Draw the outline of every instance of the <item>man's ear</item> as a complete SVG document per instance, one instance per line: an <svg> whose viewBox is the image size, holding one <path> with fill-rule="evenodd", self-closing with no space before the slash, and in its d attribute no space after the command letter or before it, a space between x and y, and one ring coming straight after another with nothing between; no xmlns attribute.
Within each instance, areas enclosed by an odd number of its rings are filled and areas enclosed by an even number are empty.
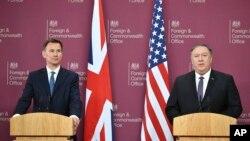
<svg viewBox="0 0 250 141"><path fill-rule="evenodd" d="M43 58L47 58L46 57L45 51L42 51L42 54Z"/></svg>

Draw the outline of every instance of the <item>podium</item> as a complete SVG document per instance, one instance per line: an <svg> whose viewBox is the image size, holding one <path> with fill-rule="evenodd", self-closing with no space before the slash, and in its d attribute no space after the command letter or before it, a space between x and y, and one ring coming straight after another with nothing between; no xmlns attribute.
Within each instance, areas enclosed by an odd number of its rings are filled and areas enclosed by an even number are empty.
<svg viewBox="0 0 250 141"><path fill-rule="evenodd" d="M28 113L30 114L26 114L15 117L10 118L10 135L16 137L16 140L13 141L69 141L69 137L74 135L73 121L71 118L61 115L50 113Z"/></svg>
<svg viewBox="0 0 250 141"><path fill-rule="evenodd" d="M195 114L190 114L174 118L173 125L173 134L176 138L176 141L229 141L230 131L230 125L234 125L237 124L237 119L227 116L219 114L211 113L193 113Z"/></svg>

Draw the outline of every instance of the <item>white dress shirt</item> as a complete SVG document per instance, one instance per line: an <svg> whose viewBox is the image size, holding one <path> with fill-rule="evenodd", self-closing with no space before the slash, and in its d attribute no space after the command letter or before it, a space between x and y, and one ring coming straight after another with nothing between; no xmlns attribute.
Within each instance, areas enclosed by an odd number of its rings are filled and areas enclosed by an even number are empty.
<svg viewBox="0 0 250 141"><path fill-rule="evenodd" d="M199 78L201 77L205 78L203 80L203 94L202 92L203 96L202 97L206 96L205 95L206 90L210 76L211 72L211 67L208 72L203 75L201 75L196 72L195 73L196 88L197 92L198 90L198 84L200 80Z"/></svg>

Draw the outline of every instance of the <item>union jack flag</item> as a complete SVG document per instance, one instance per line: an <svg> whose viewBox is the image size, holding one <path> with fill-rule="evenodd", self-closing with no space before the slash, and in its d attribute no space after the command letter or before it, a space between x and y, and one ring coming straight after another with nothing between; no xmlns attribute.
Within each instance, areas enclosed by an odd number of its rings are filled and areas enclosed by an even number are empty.
<svg viewBox="0 0 250 141"><path fill-rule="evenodd" d="M174 141L172 134L172 128L170 123L166 116L165 112L165 108L167 101L169 97L169 92L170 88L169 81L168 69L167 58L166 52L167 52L165 36L164 22L163 11L162 0L155 0L153 14L151 31L150 40L149 50L150 50L148 57L148 69L146 77L146 90L144 110L143 121L142 120L141 140L144 141Z"/></svg>
<svg viewBox="0 0 250 141"><path fill-rule="evenodd" d="M88 69L87 73L86 96L85 114L84 133L84 141L112 141L113 139L112 126L113 128L112 117L112 103L111 88L109 68L109 64L107 52L107 48L106 35L104 21L102 5L102 0L94 0L93 16L92 21L92 26L91 45L89 57Z"/></svg>

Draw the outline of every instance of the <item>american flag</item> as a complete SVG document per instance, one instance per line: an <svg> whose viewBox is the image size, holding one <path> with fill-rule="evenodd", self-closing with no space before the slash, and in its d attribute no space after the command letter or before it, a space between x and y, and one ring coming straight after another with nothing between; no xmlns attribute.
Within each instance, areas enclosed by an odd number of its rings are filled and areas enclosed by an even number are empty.
<svg viewBox="0 0 250 141"><path fill-rule="evenodd" d="M87 73L86 96L85 114L84 133L84 141L112 141L113 139L112 126L113 128L112 117L112 103L111 88L109 68L109 64L107 52L107 48L106 35L104 21L102 5L102 0L94 0L93 16L92 21L92 26L91 45L89 57L88 69Z"/></svg>
<svg viewBox="0 0 250 141"><path fill-rule="evenodd" d="M169 97L169 92L170 88L169 81L168 69L167 58L166 52L167 52L165 36L163 11L162 0L155 0L153 14L151 31L150 40L149 50L150 50L148 57L148 69L146 77L146 90L144 110L143 121L142 120L141 140L144 141L174 141L172 134L172 128L170 123L166 116L165 112L165 108L167 101Z"/></svg>

